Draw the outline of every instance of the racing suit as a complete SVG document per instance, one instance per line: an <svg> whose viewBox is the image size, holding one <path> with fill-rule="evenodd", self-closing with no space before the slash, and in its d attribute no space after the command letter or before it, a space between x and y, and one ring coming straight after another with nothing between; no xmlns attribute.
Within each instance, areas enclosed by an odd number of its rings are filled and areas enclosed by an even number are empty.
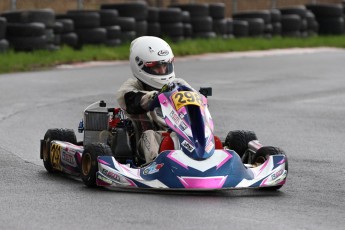
<svg viewBox="0 0 345 230"><path fill-rule="evenodd" d="M158 156L160 144L162 140L162 132L156 131L155 126L152 121L148 115L149 108L152 101L156 93L158 93L157 89L155 89L136 79L128 79L120 88L116 95L118 103L123 110L125 110L127 116L132 120L136 130L138 143L137 145L139 152L143 153L145 157L147 163L152 161ZM178 83L186 86L192 88L186 81L180 78L175 78L174 83Z"/></svg>

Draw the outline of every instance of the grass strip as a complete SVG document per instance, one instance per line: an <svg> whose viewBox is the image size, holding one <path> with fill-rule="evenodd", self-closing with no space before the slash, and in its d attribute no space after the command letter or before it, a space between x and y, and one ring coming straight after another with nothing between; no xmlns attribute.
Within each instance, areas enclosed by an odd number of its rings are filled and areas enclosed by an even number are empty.
<svg viewBox="0 0 345 230"><path fill-rule="evenodd" d="M173 49L175 56L184 56L208 53L233 52L256 50L283 49L288 48L334 47L339 48L345 48L345 36L317 36L306 38L285 38L279 37L269 38L247 38L225 39L221 38L209 39L199 39L185 40L178 42L174 42L168 39L166 39ZM4 53L0 53L0 73L4 73L28 71L46 69L62 64L70 64L91 61L127 60L129 57L129 42L118 47L96 46L85 46L79 50L75 50L69 47L63 47L59 50L55 51L48 51L44 50L29 52L15 52L12 50Z"/></svg>

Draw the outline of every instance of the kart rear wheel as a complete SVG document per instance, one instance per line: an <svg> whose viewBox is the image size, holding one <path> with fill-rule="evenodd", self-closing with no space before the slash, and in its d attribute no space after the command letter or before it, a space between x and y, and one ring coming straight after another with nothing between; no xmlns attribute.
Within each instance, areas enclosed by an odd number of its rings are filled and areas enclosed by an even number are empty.
<svg viewBox="0 0 345 230"><path fill-rule="evenodd" d="M94 143L85 146L84 151L82 155L81 166L81 177L85 185L89 187L97 187L96 180L96 174L98 170L98 164L97 160L98 156L112 156L112 152L110 147L107 145L103 143Z"/></svg>
<svg viewBox="0 0 345 230"><path fill-rule="evenodd" d="M263 146L254 154L253 159L250 159L250 163L254 165L260 165L264 163L269 157L269 156L276 155L285 155L286 157L286 153L281 149L277 147L269 146ZM280 189L283 185L279 185L279 186L268 187L264 187L260 188L261 190L272 191ZM287 158L285 164L285 168L288 172L288 163Z"/></svg>
<svg viewBox="0 0 345 230"><path fill-rule="evenodd" d="M234 150L242 159L242 157L247 149L248 149L248 144L250 141L257 140L257 136L256 135L253 131L241 130L233 130L235 131L230 131L227 136L224 143L229 149Z"/></svg>
<svg viewBox="0 0 345 230"><path fill-rule="evenodd" d="M55 140L56 141L63 141L68 142L73 144L77 144L77 139L75 134L73 130L71 129L48 129L45 134L44 137L44 141L42 145L42 157L44 166L49 173L53 173L57 171L52 167L51 158L51 150L50 152L51 141Z"/></svg>

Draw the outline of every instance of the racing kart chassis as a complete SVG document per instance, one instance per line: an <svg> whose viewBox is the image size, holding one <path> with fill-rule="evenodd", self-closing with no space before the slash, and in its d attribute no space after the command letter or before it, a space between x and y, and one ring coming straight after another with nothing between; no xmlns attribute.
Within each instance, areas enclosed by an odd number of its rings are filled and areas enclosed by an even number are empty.
<svg viewBox="0 0 345 230"><path fill-rule="evenodd" d="M86 185L91 187L98 186L110 188L133 188L196 191L253 188L276 190L281 188L286 182L288 171L288 164L285 152L279 148L270 146L262 146L258 141L255 134L250 131L240 130L230 131L225 140L219 144L213 130L213 122L208 109L206 96L210 93L209 89L201 91L206 95L175 85L160 93L155 100L153 110L158 107L162 110L162 118L156 123L164 123L167 127L166 135L173 144L174 148L162 149L157 158L147 164L136 146L138 135L132 120L127 117L122 109L116 108L107 108L104 101L94 103L85 109L83 119L79 125L78 130L84 133L84 141L78 143L73 130L69 129L49 129L41 141L40 156L48 172L61 172L81 178Z"/></svg>

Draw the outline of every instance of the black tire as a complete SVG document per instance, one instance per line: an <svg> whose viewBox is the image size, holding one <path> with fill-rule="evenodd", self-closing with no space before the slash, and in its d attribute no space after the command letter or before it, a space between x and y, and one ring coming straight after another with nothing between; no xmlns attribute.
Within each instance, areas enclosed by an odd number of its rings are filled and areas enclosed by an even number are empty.
<svg viewBox="0 0 345 230"><path fill-rule="evenodd" d="M136 21L135 26L135 30L137 38L138 37L142 36L147 35L147 32L148 24L146 20L142 21Z"/></svg>
<svg viewBox="0 0 345 230"><path fill-rule="evenodd" d="M282 33L286 33L299 31L301 30L302 22L301 17L297 15L282 15L281 23L282 27Z"/></svg>
<svg viewBox="0 0 345 230"><path fill-rule="evenodd" d="M53 169L50 157L50 151L51 141L55 140L68 142L73 144L77 144L77 139L75 134L73 130L71 129L48 129L45 134L44 137L44 142L41 147L42 147L42 154L41 159L42 157L44 166L49 173L53 173L57 171Z"/></svg>
<svg viewBox="0 0 345 230"><path fill-rule="evenodd" d="M98 170L98 164L97 160L98 156L112 156L112 152L109 146L103 143L95 143L87 145L86 145L83 152L81 162L81 177L85 185L89 187L97 187L96 182L96 174Z"/></svg>
<svg viewBox="0 0 345 230"><path fill-rule="evenodd" d="M72 32L74 32L75 28L74 27L74 23L72 19L57 19L58 24L59 23L62 23L63 27L61 34L66 34Z"/></svg>
<svg viewBox="0 0 345 230"><path fill-rule="evenodd" d="M209 6L209 16L210 16L214 19L221 20L219 19L224 19L225 17L225 4L223 3L210 3Z"/></svg>
<svg viewBox="0 0 345 230"><path fill-rule="evenodd" d="M260 36L264 34L265 26L264 20L261 18L246 18L248 19L242 18L244 19L240 19L248 22L248 32L249 36Z"/></svg>
<svg viewBox="0 0 345 230"><path fill-rule="evenodd" d="M107 39L107 30L104 28L93 28L89 29L77 29L76 32L78 36L79 42L81 44L104 44Z"/></svg>
<svg viewBox="0 0 345 230"><path fill-rule="evenodd" d="M40 36L45 35L46 28L44 24L42 23L29 23L25 24L21 23L8 23L7 26L7 31L6 33L8 37L36 37Z"/></svg>
<svg viewBox="0 0 345 230"><path fill-rule="evenodd" d="M280 10L276 9L272 9L270 10L271 18L271 23L275 23L279 22L280 24L281 18L281 14Z"/></svg>
<svg viewBox="0 0 345 230"><path fill-rule="evenodd" d="M0 17L0 40L5 38L6 36L6 30L7 20L4 18Z"/></svg>
<svg viewBox="0 0 345 230"><path fill-rule="evenodd" d="M119 14L117 10L115 9L109 9L105 10L102 10L98 11L100 15L100 23L101 27L105 27L112 26L116 24L116 20L119 16Z"/></svg>
<svg viewBox="0 0 345 230"><path fill-rule="evenodd" d="M43 36L33 37L8 37L8 41L9 41L11 47L13 47L15 51L32 51L46 48L48 43L47 40L47 38L44 34Z"/></svg>
<svg viewBox="0 0 345 230"><path fill-rule="evenodd" d="M68 11L67 14L63 15L57 15L58 20L59 19L63 18L64 19L71 19L73 20L75 29L97 28L100 27L100 15L98 12L92 11L85 11L79 10L81 11L73 10L72 11Z"/></svg>
<svg viewBox="0 0 345 230"><path fill-rule="evenodd" d="M284 15L290 15L292 14L299 15L301 19L305 19L307 15L308 10L307 10L305 6L301 5L299 6L290 7L280 8L280 11L283 16Z"/></svg>
<svg viewBox="0 0 345 230"><path fill-rule="evenodd" d="M194 4L190 3L188 4L175 4L168 6L171 7L175 7L180 8L184 11L188 11L190 14L191 18L200 17L205 17L209 16L209 5L204 3L196 3Z"/></svg>
<svg viewBox="0 0 345 230"><path fill-rule="evenodd" d="M213 20L213 31L218 35L223 35L227 34L227 20L225 19L222 19L218 20Z"/></svg>
<svg viewBox="0 0 345 230"><path fill-rule="evenodd" d="M165 24L161 23L161 35L166 36L172 37L176 37L183 36L184 34L184 30L183 23L179 22L181 23L167 23Z"/></svg>
<svg viewBox="0 0 345 230"><path fill-rule="evenodd" d="M54 32L54 34L62 34L63 32L63 23L56 21L54 24L53 28L52 28Z"/></svg>
<svg viewBox="0 0 345 230"><path fill-rule="evenodd" d="M134 31L122 31L121 36L121 41L124 42L129 42L136 38L136 32Z"/></svg>
<svg viewBox="0 0 345 230"><path fill-rule="evenodd" d="M159 21L161 24L174 23L178 23L182 22L183 17L182 12L180 8L161 8L159 11Z"/></svg>
<svg viewBox="0 0 345 230"><path fill-rule="evenodd" d="M213 21L211 17L207 16L208 17L197 17L191 18L191 23L193 28L193 32L195 33L206 32L212 32L213 30Z"/></svg>
<svg viewBox="0 0 345 230"><path fill-rule="evenodd" d="M280 22L275 22L277 23L273 23L272 28L272 35L275 36L281 35L282 31L282 27Z"/></svg>
<svg viewBox="0 0 345 230"><path fill-rule="evenodd" d="M116 25L114 26L106 27L107 33L107 39L110 40L115 39L119 39L121 34L121 27Z"/></svg>
<svg viewBox="0 0 345 230"><path fill-rule="evenodd" d="M248 148L248 144L250 141L257 140L257 136L256 135L253 131L241 130L233 130L235 131L230 131L227 135L227 136L224 142L225 146L227 146L229 149L234 150L242 159L242 157Z"/></svg>
<svg viewBox="0 0 345 230"><path fill-rule="evenodd" d="M191 19L190 14L188 11L182 11L182 22L185 23L190 23Z"/></svg>
<svg viewBox="0 0 345 230"><path fill-rule="evenodd" d="M343 15L343 8L341 4L306 4L306 8L314 13L314 14L316 18L321 17L342 17Z"/></svg>
<svg viewBox="0 0 345 230"><path fill-rule="evenodd" d="M161 26L160 24L156 22L157 23L148 23L147 34L147 35L152 36L160 36L161 32Z"/></svg>
<svg viewBox="0 0 345 230"><path fill-rule="evenodd" d="M269 146L263 146L254 154L252 159L250 161L251 164L255 164L259 165L265 162L269 157L270 156L275 155L279 155L281 154L286 156L286 153L281 149L277 147ZM280 189L283 185L279 185L279 186L270 187L266 187L260 188L261 190L272 191ZM288 163L287 158L285 164L285 168L288 172Z"/></svg>
<svg viewBox="0 0 345 230"><path fill-rule="evenodd" d="M319 27L319 34L331 35L340 35L344 33L344 18L342 17L328 17L324 18L317 18L317 20Z"/></svg>
<svg viewBox="0 0 345 230"><path fill-rule="evenodd" d="M102 4L101 7L102 11L104 9L114 9L118 10L120 16L123 17L131 17L135 18L136 21L142 21L147 19L148 13L148 7L146 3L144 2L133 2L129 3L124 3L106 4Z"/></svg>
<svg viewBox="0 0 345 230"><path fill-rule="evenodd" d="M192 25L189 23L184 23L183 26L183 36L186 38L191 38L193 34L193 32Z"/></svg>
<svg viewBox="0 0 345 230"><path fill-rule="evenodd" d="M8 50L9 46L9 42L5 39L0 39L0 54L2 52L6 52Z"/></svg>
<svg viewBox="0 0 345 230"><path fill-rule="evenodd" d="M35 22L42 23L47 27L51 28L54 26L55 20L55 12L51 9L41 9L37 10L32 10L18 11L6 12L1 15L6 18L7 18L7 21L13 23L30 23Z"/></svg>
<svg viewBox="0 0 345 230"><path fill-rule="evenodd" d="M233 20L233 33L235 37L245 37L249 36L249 25L247 21L235 20Z"/></svg>
<svg viewBox="0 0 345 230"><path fill-rule="evenodd" d="M233 14L233 18L236 19L255 19L259 18L265 21L263 22L266 24L272 23L271 22L271 12L267 10L262 10L260 11L253 11L241 12Z"/></svg>
<svg viewBox="0 0 345 230"><path fill-rule="evenodd" d="M78 40L78 35L76 33L72 32L64 34L62 34L60 40L61 38L61 43L62 45L66 45L72 47L77 48L79 43Z"/></svg>
<svg viewBox="0 0 345 230"><path fill-rule="evenodd" d="M118 17L116 21L115 25L119 25L121 27L121 31L125 32L130 31L135 31L135 26L136 22L134 18L132 17Z"/></svg>
<svg viewBox="0 0 345 230"><path fill-rule="evenodd" d="M233 35L234 31L234 27L233 20L232 18L226 18L226 34L231 35Z"/></svg>
<svg viewBox="0 0 345 230"><path fill-rule="evenodd" d="M159 13L160 9L157 7L148 7L148 12L147 19L148 23L154 23L159 22Z"/></svg>
<svg viewBox="0 0 345 230"><path fill-rule="evenodd" d="M216 36L216 33L211 31L212 32L193 32L193 33L192 37L195 38L209 39L216 38L217 34Z"/></svg>

